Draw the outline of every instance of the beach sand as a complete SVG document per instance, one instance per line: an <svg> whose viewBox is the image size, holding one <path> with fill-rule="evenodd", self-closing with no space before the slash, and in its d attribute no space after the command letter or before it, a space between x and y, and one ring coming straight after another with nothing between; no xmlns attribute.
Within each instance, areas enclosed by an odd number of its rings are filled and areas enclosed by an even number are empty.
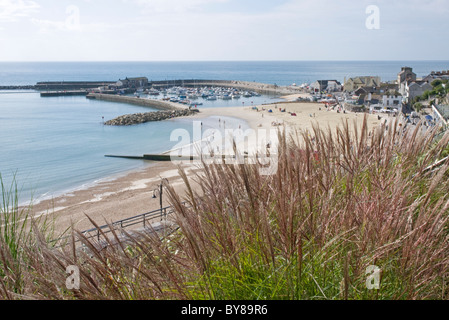
<svg viewBox="0 0 449 320"><path fill-rule="evenodd" d="M153 199L153 190L158 189L162 178L167 178L175 190L183 194L184 190L184 185L178 173L178 166L171 162L159 162L141 169L129 172L115 179L101 182L86 189L76 191L62 195L53 199L40 202L32 207L32 215L37 216L45 215L55 220L55 233L59 235L73 224L77 230L87 230L94 226L87 220L87 215L100 225L131 217L158 209L160 205L159 198ZM278 103L270 105L258 106L259 111L254 110L250 107L239 107L200 109L200 113L191 119L198 120L213 116L232 117L245 120L252 130L275 128L273 122L284 124L289 131L300 130L310 130L315 123L325 130L328 126L333 129L347 119L351 122L356 121L360 124L363 120L363 114L345 113L338 113L334 111L327 111L323 104L315 103L290 103ZM371 129L377 126L381 123L375 115L368 115L368 123ZM190 174L197 169L197 165L183 165L184 169ZM249 154L253 154L258 146L247 144ZM163 206L168 206L167 197L163 197ZM289 112L297 114L293 117ZM285 108L285 113L279 111ZM269 113L270 108L273 112Z"/></svg>

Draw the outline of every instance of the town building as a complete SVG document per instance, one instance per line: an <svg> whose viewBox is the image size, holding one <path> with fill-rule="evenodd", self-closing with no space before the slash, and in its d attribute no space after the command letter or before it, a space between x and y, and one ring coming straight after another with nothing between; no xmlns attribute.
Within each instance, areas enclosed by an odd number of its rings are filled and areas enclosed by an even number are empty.
<svg viewBox="0 0 449 320"><path fill-rule="evenodd" d="M381 78L379 77L367 76L362 76L358 77L346 79L345 78L344 87L344 91L349 92L353 92L362 87L380 87L381 83Z"/></svg>
<svg viewBox="0 0 449 320"><path fill-rule="evenodd" d="M337 92L342 90L342 86L341 83L336 80L318 80L310 85L311 90L314 92Z"/></svg>
<svg viewBox="0 0 449 320"><path fill-rule="evenodd" d="M397 84L399 87L402 83L411 81L412 82L417 80L417 76L416 73L414 73L412 68L408 67L402 67L401 72L398 73L398 77Z"/></svg>
<svg viewBox="0 0 449 320"><path fill-rule="evenodd" d="M431 83L435 80L449 80L449 70L445 70L447 71L439 71L437 72L433 71L427 76L423 78L423 82L424 81Z"/></svg>
<svg viewBox="0 0 449 320"><path fill-rule="evenodd" d="M149 78L144 77L128 78L128 77L122 80L120 79L116 84L117 87L120 88L130 88L135 89L140 88L147 87L149 82L148 79Z"/></svg>
<svg viewBox="0 0 449 320"><path fill-rule="evenodd" d="M410 103L416 97L423 95L425 91L429 91L433 89L432 85L429 82L425 81L408 81L403 83L402 83L400 88L400 92L405 98L407 103Z"/></svg>

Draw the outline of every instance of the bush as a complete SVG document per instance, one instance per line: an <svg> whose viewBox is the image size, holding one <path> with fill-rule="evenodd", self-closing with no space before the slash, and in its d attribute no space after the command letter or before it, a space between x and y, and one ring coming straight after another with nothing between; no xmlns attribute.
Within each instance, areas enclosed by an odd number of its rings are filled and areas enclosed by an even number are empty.
<svg viewBox="0 0 449 320"><path fill-rule="evenodd" d="M423 106L421 103L415 103L414 106L413 106L416 112L420 112L422 110Z"/></svg>
<svg viewBox="0 0 449 320"><path fill-rule="evenodd" d="M434 88L441 85L443 82L440 80L438 79L431 82L432 87L434 87Z"/></svg>

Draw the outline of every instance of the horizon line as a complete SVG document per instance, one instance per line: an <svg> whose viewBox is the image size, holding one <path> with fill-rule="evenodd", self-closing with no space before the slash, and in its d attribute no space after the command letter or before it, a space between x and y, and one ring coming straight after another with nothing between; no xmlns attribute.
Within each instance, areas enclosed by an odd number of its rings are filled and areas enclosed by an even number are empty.
<svg viewBox="0 0 449 320"><path fill-rule="evenodd" d="M332 60L317 59L315 60L308 60L303 60L28 60L24 61L12 60L0 61L0 63L147 63L158 62L165 63L188 62L449 62L449 60L439 59L435 59L411 60L407 59L403 60L388 60L384 59L378 60L338 60L340 59Z"/></svg>

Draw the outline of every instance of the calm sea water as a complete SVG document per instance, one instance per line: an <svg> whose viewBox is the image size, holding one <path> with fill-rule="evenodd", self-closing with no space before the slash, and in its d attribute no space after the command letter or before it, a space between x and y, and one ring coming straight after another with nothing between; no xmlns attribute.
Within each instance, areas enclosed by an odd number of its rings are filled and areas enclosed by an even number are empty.
<svg viewBox="0 0 449 320"><path fill-rule="evenodd" d="M428 74L432 71L449 70L449 61L358 61L352 62L342 61L338 62L330 61L301 61L267 62L260 62L81 62L69 63L65 62L37 63L33 62L25 63L0 63L0 85L29 85L41 81L91 81L104 80L115 81L121 78L137 76L145 76L152 80L201 79L234 80L252 81L282 85L308 83L322 79L334 79L342 82L347 77L368 75L379 76L385 81L395 80L401 67L408 66L413 67L418 76L423 76Z"/></svg>
<svg viewBox="0 0 449 320"><path fill-rule="evenodd" d="M102 125L102 116L107 120L127 113L148 112L149 108L89 100L83 97L40 98L39 93L31 91L0 91L0 170L4 183L8 186L15 177L21 191L20 201L49 198L74 189L83 187L105 178L120 174L126 171L151 165L142 161L108 158L104 158L105 154L139 155L166 151L179 142L170 140L170 134L175 129L181 128L193 132L192 119L178 119L156 123L150 123L129 127L108 127ZM309 83L319 79L335 79L341 81L346 77L362 75L378 75L385 81L394 80L401 67L410 65L419 76L426 76L429 72L449 69L449 61L410 62L172 62L38 63L0 63L0 85L31 85L41 81L96 81L103 80L114 81L124 77L145 76L152 80L199 79L245 80L283 85ZM216 107L257 104L274 101L276 97L263 96L235 101L221 101L206 103L203 107ZM247 126L244 122L228 118L228 127ZM206 128L215 126L216 118L203 121Z"/></svg>

